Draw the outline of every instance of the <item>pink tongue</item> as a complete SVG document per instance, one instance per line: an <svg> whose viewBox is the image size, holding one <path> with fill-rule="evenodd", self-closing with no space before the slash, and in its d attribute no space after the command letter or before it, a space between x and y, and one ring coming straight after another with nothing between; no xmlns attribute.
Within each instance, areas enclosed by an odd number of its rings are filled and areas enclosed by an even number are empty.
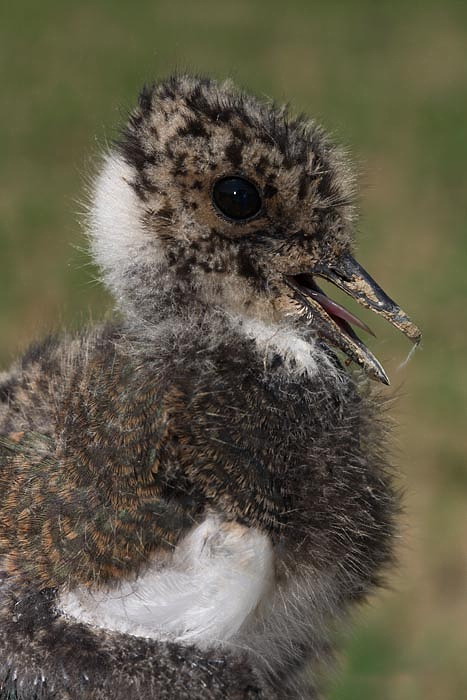
<svg viewBox="0 0 467 700"><path fill-rule="evenodd" d="M313 298L332 316L336 316L348 322L349 323L357 326L363 330L376 337L372 330L362 321L343 307L322 293L312 290L307 290L307 294Z"/></svg>

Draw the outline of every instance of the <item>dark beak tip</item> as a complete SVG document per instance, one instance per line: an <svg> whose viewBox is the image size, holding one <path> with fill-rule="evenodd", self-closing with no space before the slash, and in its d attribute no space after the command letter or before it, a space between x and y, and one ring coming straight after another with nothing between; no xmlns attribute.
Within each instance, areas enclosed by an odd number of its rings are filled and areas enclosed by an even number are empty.
<svg viewBox="0 0 467 700"><path fill-rule="evenodd" d="M368 358L371 362L372 366L371 368L367 366L363 365L362 366L366 371L370 378L383 384L389 386L391 382L386 372L382 366L376 358L368 351Z"/></svg>
<svg viewBox="0 0 467 700"><path fill-rule="evenodd" d="M413 350L421 344L422 333L409 317L383 290L352 256L347 254L336 264L329 266L321 264L310 273L330 281L360 304L384 318L414 344ZM370 328L338 303L326 297L320 288L312 282L307 298L307 303L312 306L325 328L324 337L360 366L370 378L390 387L390 380L381 364L361 340L353 332L349 322L354 324L376 337ZM298 285L292 284L288 284L298 292L302 292L299 279ZM344 328L342 318L346 324Z"/></svg>
<svg viewBox="0 0 467 700"><path fill-rule="evenodd" d="M409 339L417 347L421 344L422 334L420 330L400 307L391 299L368 273L359 264L351 255L347 254L341 260L339 265L335 265L331 268L321 267L318 274L336 285L363 306L382 316ZM370 374L376 379L387 385L391 384L381 365Z"/></svg>

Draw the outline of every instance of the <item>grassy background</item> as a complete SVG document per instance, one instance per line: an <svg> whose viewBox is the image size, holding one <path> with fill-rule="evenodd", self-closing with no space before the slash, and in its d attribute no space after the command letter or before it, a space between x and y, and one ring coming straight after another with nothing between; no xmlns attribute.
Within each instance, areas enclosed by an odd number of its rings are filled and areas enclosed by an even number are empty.
<svg viewBox="0 0 467 700"><path fill-rule="evenodd" d="M391 581L393 590L378 597L371 606L357 615L357 626L347 637L342 673L329 692L334 700L365 698L427 700L467 697L467 534L465 506L467 492L465 407L467 388L466 335L467 249L465 195L467 188L467 2L352 1L271 0L251 1L110 0L70 2L59 0L4 2L0 11L0 63L2 102L0 117L0 358L3 365L28 341L53 326L78 323L101 314L109 303L84 255L74 248L82 242L77 216L85 176L95 155L133 101L142 82L183 67L222 76L231 75L246 88L285 100L319 118L342 142L350 144L362 172L360 260L424 329L424 346L405 370L397 369L409 347L387 326L371 320L380 339L372 345L389 370L400 397L394 412L400 423L395 440L407 495L405 525L401 546L401 566Z"/></svg>

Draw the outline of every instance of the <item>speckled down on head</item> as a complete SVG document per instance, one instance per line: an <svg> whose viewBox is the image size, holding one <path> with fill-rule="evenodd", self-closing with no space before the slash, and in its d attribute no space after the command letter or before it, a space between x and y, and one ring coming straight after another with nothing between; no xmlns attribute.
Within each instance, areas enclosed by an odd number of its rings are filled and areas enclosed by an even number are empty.
<svg viewBox="0 0 467 700"><path fill-rule="evenodd" d="M344 155L314 123L241 93L228 83L178 75L144 90L116 146L106 154L95 184L88 219L92 251L115 298L119 316L114 322L37 343L0 380L0 691L23 697L118 698L315 698L319 665L333 656L332 627L379 585L392 562L398 500L392 484L382 400L364 377L346 369L330 346L336 345L373 377L385 381L385 372L349 326L361 322L322 293L313 278L327 276L418 341L418 330L353 259L353 180Z"/></svg>
<svg viewBox="0 0 467 700"><path fill-rule="evenodd" d="M270 267L270 256L275 255L277 266L267 272L269 286L285 271L303 271L303 256L331 255L351 246L353 181L342 151L331 144L321 129L308 120L289 118L285 111L240 93L230 82L219 85L212 81L181 77L143 91L139 107L132 115L117 149L108 156L98 183L91 213L91 229L98 232L92 239L94 251L110 286L122 303L138 316L146 313L151 321L154 314L153 295L166 281L172 293L185 293L196 285L204 287L197 277L209 275L209 286L203 294L215 296L235 309L254 306L251 315L274 316L275 310L263 303L265 281L260 269ZM224 174L240 172L261 185L265 203L263 215L241 225L219 218L211 202L211 184ZM298 238L303 239L300 247L286 245ZM170 280L165 280L163 274L170 266ZM146 284L140 284L143 273Z"/></svg>
<svg viewBox="0 0 467 700"><path fill-rule="evenodd" d="M312 321L311 327L365 369L373 378L390 383L381 365L355 334L347 321L361 323L344 309L330 302L316 283L316 275L330 280L356 298L358 302L386 318L416 343L421 334L408 317L352 258L354 181L343 150L333 145L320 127L302 117L290 117L286 110L242 94L230 84L181 76L144 90L115 150L108 154L96 186L89 217L92 247L106 281L126 316L153 327L160 309L164 318L173 303L179 315L185 305L190 316L196 304L215 306L256 321L274 323L297 318L303 330L304 318ZM221 215L212 193L224 177L237 177L258 191L261 206L256 213L241 220Z"/></svg>

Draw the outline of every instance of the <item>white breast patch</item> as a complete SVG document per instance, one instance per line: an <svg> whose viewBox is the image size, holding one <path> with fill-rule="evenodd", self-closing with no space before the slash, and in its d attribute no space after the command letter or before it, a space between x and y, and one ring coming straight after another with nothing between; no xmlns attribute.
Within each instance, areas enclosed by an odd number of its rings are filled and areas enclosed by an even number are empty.
<svg viewBox="0 0 467 700"><path fill-rule="evenodd" d="M202 646L231 639L242 627L268 593L273 581L273 555L271 542L267 536L256 530L233 523L223 522L216 517L209 517L200 525L194 528L177 547L169 564L160 565L156 560L135 580L122 582L117 588L92 590L83 587L61 594L57 606L64 615L94 626L133 635L156 639L172 639L179 642L196 643Z"/></svg>

